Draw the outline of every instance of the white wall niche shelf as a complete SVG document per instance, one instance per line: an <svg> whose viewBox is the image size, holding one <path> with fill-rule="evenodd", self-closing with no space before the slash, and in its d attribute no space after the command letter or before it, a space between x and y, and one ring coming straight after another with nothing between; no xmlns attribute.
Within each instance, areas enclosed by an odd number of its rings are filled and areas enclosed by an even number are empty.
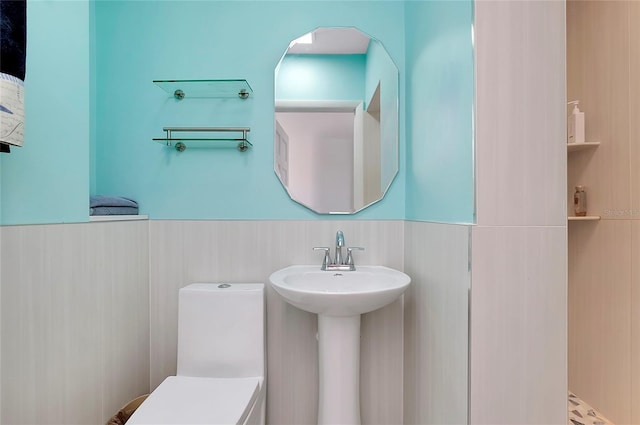
<svg viewBox="0 0 640 425"><path fill-rule="evenodd" d="M125 221L144 220L148 220L148 215L96 215L92 216L89 216L89 222L98 222L119 221Z"/></svg>
<svg viewBox="0 0 640 425"><path fill-rule="evenodd" d="M568 219L569 222L574 221L597 221L601 220L601 217L599 216L569 216Z"/></svg>
<svg viewBox="0 0 640 425"><path fill-rule="evenodd" d="M588 149L593 149L597 148L600 144L600 142L586 142L582 143L577 143L567 144L567 152L570 153Z"/></svg>
<svg viewBox="0 0 640 425"><path fill-rule="evenodd" d="M230 98L237 97L241 99L247 99L253 91L248 82L244 79L208 79L206 80L153 80L153 82L167 93L180 100L186 98Z"/></svg>
<svg viewBox="0 0 640 425"><path fill-rule="evenodd" d="M591 149L595 149L600 146L600 142L586 142L582 143L577 143L567 144L567 154L579 151L583 151ZM596 215L589 215L587 216L568 216L568 222L598 221L601 220L601 217Z"/></svg>

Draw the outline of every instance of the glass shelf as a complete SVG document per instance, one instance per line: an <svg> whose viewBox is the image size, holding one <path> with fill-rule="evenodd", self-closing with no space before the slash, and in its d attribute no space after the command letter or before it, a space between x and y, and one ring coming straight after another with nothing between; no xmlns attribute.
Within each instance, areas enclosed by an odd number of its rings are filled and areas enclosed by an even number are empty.
<svg viewBox="0 0 640 425"><path fill-rule="evenodd" d="M247 81L243 79L225 79L223 80L153 80L154 83L168 93L178 99L189 98L227 98L238 97L244 99L248 98L253 91Z"/></svg>
<svg viewBox="0 0 640 425"><path fill-rule="evenodd" d="M244 152L253 146L251 142L247 139L247 135L250 130L248 127L230 127L226 128L218 127L164 127L165 137L152 139L157 142L169 147L174 147L177 151L182 152L188 148L223 148L236 147L239 151ZM242 137L198 137L198 134L204 133L240 133ZM175 137L174 133L182 133L182 137Z"/></svg>

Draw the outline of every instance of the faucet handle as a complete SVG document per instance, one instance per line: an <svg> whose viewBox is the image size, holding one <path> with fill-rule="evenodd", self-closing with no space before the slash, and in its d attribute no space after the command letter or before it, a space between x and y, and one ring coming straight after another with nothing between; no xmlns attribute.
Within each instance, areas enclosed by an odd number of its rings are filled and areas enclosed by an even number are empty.
<svg viewBox="0 0 640 425"><path fill-rule="evenodd" d="M321 270L326 270L327 264L331 264L330 253L330 248L328 247L314 247L313 249L314 251L319 250L324 250L324 256L321 268Z"/></svg>
<svg viewBox="0 0 640 425"><path fill-rule="evenodd" d="M352 253L353 250L358 250L363 251L366 249L363 247L348 247L347 250L347 257L345 263L347 265L353 266L354 264Z"/></svg>

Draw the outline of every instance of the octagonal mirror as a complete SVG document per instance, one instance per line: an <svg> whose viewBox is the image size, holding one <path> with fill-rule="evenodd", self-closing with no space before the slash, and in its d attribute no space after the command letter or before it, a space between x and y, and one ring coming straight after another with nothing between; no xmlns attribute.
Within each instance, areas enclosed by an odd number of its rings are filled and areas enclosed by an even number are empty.
<svg viewBox="0 0 640 425"><path fill-rule="evenodd" d="M275 70L275 107L274 170L291 199L318 213L325 214L352 214L382 199L398 171L398 102L398 69L381 43L356 29L346 28L319 28L291 41Z"/></svg>

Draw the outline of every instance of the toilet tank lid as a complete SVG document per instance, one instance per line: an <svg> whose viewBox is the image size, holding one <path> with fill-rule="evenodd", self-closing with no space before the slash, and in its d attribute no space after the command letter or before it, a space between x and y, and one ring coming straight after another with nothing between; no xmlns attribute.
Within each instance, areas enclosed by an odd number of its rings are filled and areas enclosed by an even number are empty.
<svg viewBox="0 0 640 425"><path fill-rule="evenodd" d="M180 289L186 291L190 290L199 291L224 291L222 290L231 291L258 291L264 289L264 283L236 283L214 282L195 282L197 283L192 283Z"/></svg>
<svg viewBox="0 0 640 425"><path fill-rule="evenodd" d="M263 379L259 377L241 378L208 378L181 376L170 376L158 386L128 420L126 425L159 424L243 424L250 412L260 393Z"/></svg>

